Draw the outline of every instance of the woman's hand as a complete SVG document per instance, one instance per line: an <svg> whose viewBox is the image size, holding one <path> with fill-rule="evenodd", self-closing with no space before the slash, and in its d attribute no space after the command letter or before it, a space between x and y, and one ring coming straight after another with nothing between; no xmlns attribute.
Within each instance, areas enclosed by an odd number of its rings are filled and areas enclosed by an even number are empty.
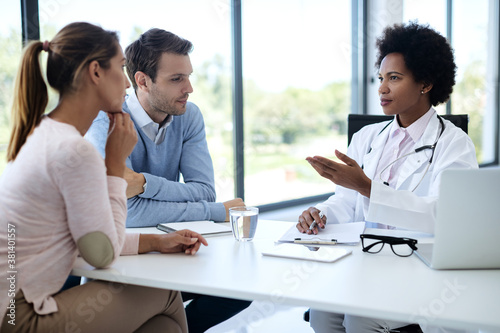
<svg viewBox="0 0 500 333"><path fill-rule="evenodd" d="M194 255L199 249L202 244L208 247L208 244L205 238L199 234L190 230L184 229L176 232L163 234L141 234L139 240L139 253L145 253L154 251L164 253L174 253L183 252L187 254Z"/></svg>
<svg viewBox="0 0 500 333"><path fill-rule="evenodd" d="M110 120L108 139L107 140L105 149L106 153L105 161L107 169L107 174L115 176L124 177L126 159L131 153L137 142L137 133L129 114L122 112L115 113L108 113Z"/></svg>
<svg viewBox="0 0 500 333"><path fill-rule="evenodd" d="M336 184L347 188L352 189L369 198L371 190L371 181L365 174L359 165L352 159L335 149L336 156L344 163L339 163L320 156L308 157L306 159L317 172L323 177L328 179Z"/></svg>

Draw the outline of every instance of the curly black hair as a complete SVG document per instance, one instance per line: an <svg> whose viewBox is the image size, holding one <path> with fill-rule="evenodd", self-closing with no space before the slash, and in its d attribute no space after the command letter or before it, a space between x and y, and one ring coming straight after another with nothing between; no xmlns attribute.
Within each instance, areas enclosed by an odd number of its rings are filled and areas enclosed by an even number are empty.
<svg viewBox="0 0 500 333"><path fill-rule="evenodd" d="M401 53L404 58L406 66L412 73L416 81L434 85L429 92L430 103L434 106L447 101L452 93L455 82L456 66L454 60L453 50L445 38L427 25L421 25L416 22L410 22L407 24L397 24L384 30L382 36L377 39L376 44L378 48L378 58L376 64L376 68L380 68L381 63L385 56L391 53Z"/></svg>

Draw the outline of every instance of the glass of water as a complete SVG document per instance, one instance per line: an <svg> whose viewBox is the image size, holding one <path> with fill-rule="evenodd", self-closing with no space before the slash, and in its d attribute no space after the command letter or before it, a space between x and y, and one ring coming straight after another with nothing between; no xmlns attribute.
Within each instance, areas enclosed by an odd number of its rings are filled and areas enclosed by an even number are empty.
<svg viewBox="0 0 500 333"><path fill-rule="evenodd" d="M248 207L243 206L239 207L234 207L229 209L230 221L234 238L239 241L251 241L254 237L257 226L259 209L256 207Z"/></svg>

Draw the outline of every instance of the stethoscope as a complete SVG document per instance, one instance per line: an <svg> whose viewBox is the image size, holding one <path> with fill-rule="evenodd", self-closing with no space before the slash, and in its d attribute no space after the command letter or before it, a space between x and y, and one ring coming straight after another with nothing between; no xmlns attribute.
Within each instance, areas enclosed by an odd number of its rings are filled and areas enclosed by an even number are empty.
<svg viewBox="0 0 500 333"><path fill-rule="evenodd" d="M416 186L412 190L411 192L414 192L416 188L420 185L427 173L433 160L434 155L436 146L445 129L445 126L441 116L437 115L440 122L440 130L438 134L434 143L430 145L425 145L421 146L406 154L397 158L386 166L379 174L379 178L382 183L389 186L388 182L382 180L382 174L391 166L398 161L409 156L420 152L426 150L431 149L431 155L429 161L422 177ZM378 134L379 136L394 120L393 118ZM371 151L371 147L368 152L369 154Z"/></svg>

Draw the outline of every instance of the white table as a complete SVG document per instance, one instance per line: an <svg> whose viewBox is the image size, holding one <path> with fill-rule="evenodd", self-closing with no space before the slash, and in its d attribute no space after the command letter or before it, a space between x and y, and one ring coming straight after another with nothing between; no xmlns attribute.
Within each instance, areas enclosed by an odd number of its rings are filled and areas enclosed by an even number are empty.
<svg viewBox="0 0 500 333"><path fill-rule="evenodd" d="M377 254L366 254L361 251L361 246L345 246L353 250L353 254L334 263L326 263L262 256L261 251L273 246L275 241L293 224L289 222L260 221L254 241L240 244L231 235L208 238L209 246L201 248L194 257L183 254L161 254L157 253L120 257L111 268L98 270L78 258L71 274L89 278L236 298L262 301L270 307L276 304L307 306L322 310L425 324L468 329L481 329L485 331L500 332L500 270L472 270L436 271L429 268L414 255L406 258L397 257L388 248ZM406 233L405 235L427 241L423 235Z"/></svg>

